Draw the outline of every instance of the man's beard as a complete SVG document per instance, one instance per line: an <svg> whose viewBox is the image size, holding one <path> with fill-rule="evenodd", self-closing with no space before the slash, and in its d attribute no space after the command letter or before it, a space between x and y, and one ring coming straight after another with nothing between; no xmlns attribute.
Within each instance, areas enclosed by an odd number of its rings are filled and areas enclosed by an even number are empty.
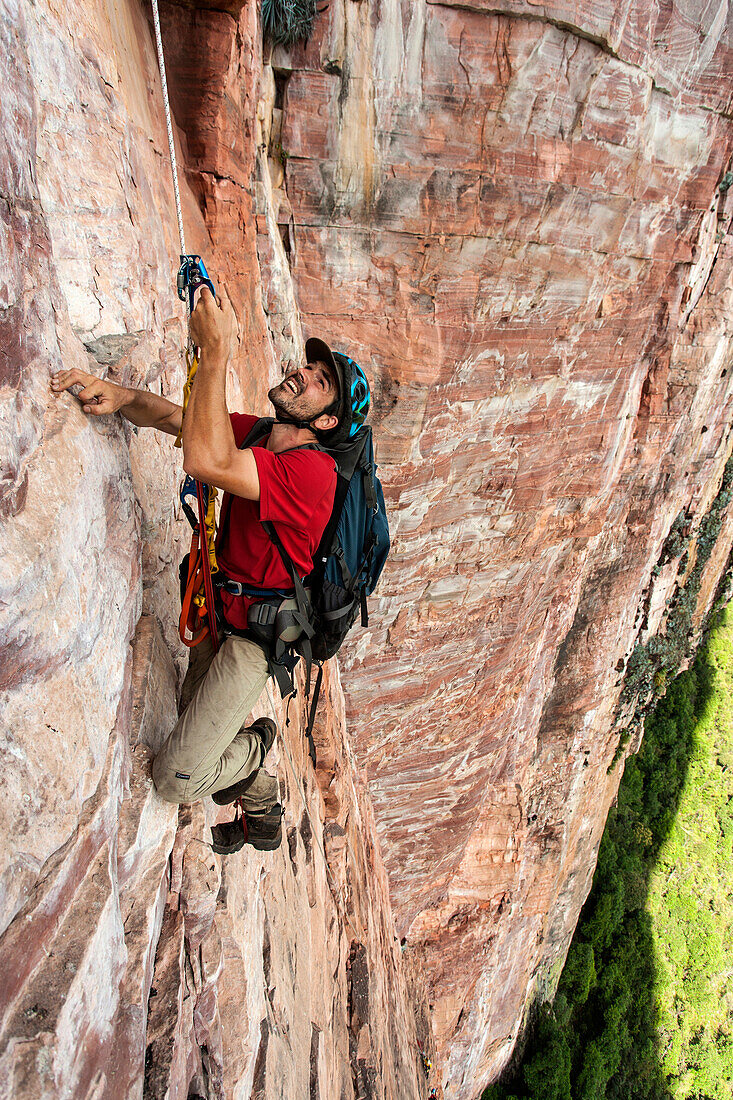
<svg viewBox="0 0 733 1100"><path fill-rule="evenodd" d="M281 383L277 386L272 388L268 392L268 398L277 412L298 421L313 421L323 414L324 409L309 407L315 402L302 400L302 393L294 394Z"/></svg>
<svg viewBox="0 0 733 1100"><path fill-rule="evenodd" d="M272 388L268 392L268 399L274 407L277 412L285 414L299 420L307 419L307 415L301 415L300 410L294 407L298 405L300 401L300 395L296 395L285 389L284 390L282 383L277 386Z"/></svg>

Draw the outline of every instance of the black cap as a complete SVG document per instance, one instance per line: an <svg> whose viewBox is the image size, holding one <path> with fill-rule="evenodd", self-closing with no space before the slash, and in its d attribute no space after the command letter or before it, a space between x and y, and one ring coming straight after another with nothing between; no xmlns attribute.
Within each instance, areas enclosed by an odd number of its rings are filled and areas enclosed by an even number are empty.
<svg viewBox="0 0 733 1100"><path fill-rule="evenodd" d="M306 362L325 362L331 369L338 387L338 396L335 402L335 414L340 421L344 414L344 397L346 389L344 382L344 375L343 368L328 345L323 340L314 337L306 340L305 346Z"/></svg>

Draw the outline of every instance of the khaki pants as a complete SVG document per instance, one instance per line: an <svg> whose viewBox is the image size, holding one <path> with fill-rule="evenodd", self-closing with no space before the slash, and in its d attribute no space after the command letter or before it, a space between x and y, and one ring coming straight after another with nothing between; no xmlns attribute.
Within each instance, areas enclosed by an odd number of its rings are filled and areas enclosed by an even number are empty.
<svg viewBox="0 0 733 1100"><path fill-rule="evenodd" d="M155 787L162 798L173 803L193 802L248 776L260 766L260 738L242 727L268 680L267 661L263 650L251 640L233 636L220 638L220 647L215 657L209 636L190 651L188 668L182 690L179 720L154 760L152 771Z"/></svg>

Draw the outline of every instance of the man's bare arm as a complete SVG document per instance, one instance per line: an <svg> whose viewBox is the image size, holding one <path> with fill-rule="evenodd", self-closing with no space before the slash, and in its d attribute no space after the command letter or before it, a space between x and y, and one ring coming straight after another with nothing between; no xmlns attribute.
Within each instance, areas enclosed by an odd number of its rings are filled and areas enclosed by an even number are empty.
<svg viewBox="0 0 733 1100"><path fill-rule="evenodd" d="M80 403L84 412L93 416L107 415L119 411L124 417L137 426L152 427L169 434L177 435L181 428L182 420L182 407L161 396L146 391L123 387L111 382L102 380L77 368L66 371L62 371L52 376L51 385L52 391L57 394L76 386L83 387L74 395Z"/></svg>
<svg viewBox="0 0 733 1100"><path fill-rule="evenodd" d="M206 288L202 289L198 302L190 320L191 335L200 350L200 360L183 427L184 470L196 478L246 499L260 500L260 485L256 462L251 449L239 450L236 444L226 403L226 369L236 332L236 317L224 286L218 303Z"/></svg>

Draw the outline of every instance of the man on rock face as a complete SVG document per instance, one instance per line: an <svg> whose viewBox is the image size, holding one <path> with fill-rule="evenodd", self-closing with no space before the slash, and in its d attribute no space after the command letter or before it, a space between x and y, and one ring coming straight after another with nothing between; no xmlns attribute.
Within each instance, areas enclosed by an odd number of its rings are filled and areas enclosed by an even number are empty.
<svg viewBox="0 0 733 1100"><path fill-rule="evenodd" d="M280 844L282 811L277 801L277 781L261 766L277 732L274 721L262 717L248 727L243 724L268 680L268 662L264 650L251 638L233 632L247 630L247 610L256 597L241 590L292 590L292 580L277 549L260 522L271 520L301 577L307 575L332 510L336 483L335 460L307 445L347 435L353 423L365 420L369 394L354 411L346 369L348 361L319 340L306 341L306 365L291 372L268 394L278 417L268 438L252 448L238 449L258 418L227 411L225 391L227 365L236 335L236 319L226 290L218 301L204 288L190 319L191 337L200 350L199 365L184 419L181 406L151 392L121 387L76 369L57 373L50 384L56 394L81 384L77 397L85 413L96 416L119 412L134 424L177 435L181 428L185 472L226 492L222 510L229 508L229 519L217 545L217 560L231 590L220 589L221 645L215 656L209 637L192 649L180 703L181 717L153 762L153 781L162 798L175 803L190 802L211 794L219 805L241 799L246 812L250 843L269 850Z"/></svg>

